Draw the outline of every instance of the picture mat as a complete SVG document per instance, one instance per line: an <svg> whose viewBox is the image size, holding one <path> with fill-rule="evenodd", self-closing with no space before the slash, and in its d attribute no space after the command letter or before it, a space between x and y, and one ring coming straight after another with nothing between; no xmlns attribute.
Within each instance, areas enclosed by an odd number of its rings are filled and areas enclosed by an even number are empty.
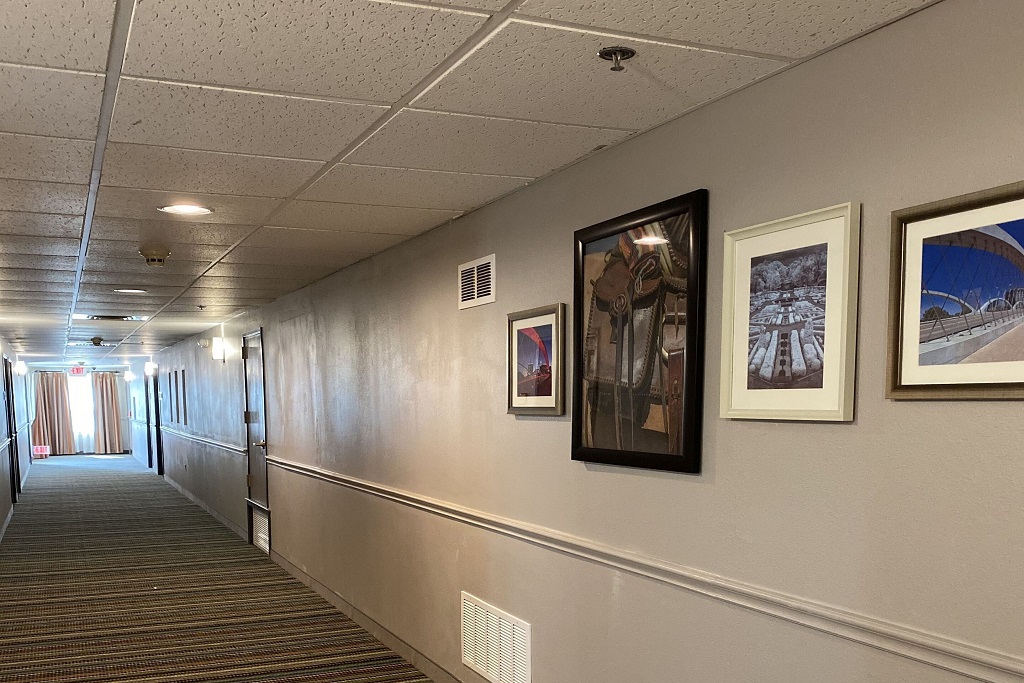
<svg viewBox="0 0 1024 683"><path fill-rule="evenodd" d="M795 227L734 241L734 261L735 265L732 354L732 410L767 410L834 411L840 410L842 369L840 362L842 327L846 283L844 261L847 250L845 217L835 217ZM760 256L793 250L823 243L828 244L827 267L825 324L826 334L823 385L821 389L747 389L748 334L749 321L751 260Z"/></svg>
<svg viewBox="0 0 1024 683"><path fill-rule="evenodd" d="M561 380L562 366L559 354L560 344L557 314L552 313L511 321L511 340L517 341L520 330L546 325L550 325L552 329L552 347L549 351L552 370L552 393L548 396L519 396L514 387L510 389L512 405L516 407L535 407L552 408L556 407L556 396L558 384ZM508 370L509 378L518 377L518 343L512 343L510 360L511 366Z"/></svg>
<svg viewBox="0 0 1024 683"><path fill-rule="evenodd" d="M1024 219L1024 199L909 223L905 226L902 317L902 326L900 379L902 384L909 385L1012 383L1024 381L1024 361L993 362L947 365L920 365L918 353L920 333L923 241L927 238ZM912 294L906 288L913 284Z"/></svg>

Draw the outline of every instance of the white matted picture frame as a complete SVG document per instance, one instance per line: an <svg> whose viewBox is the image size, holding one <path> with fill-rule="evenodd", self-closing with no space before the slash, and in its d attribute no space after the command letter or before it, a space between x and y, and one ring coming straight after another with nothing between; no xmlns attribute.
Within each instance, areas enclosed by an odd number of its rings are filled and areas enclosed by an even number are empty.
<svg viewBox="0 0 1024 683"><path fill-rule="evenodd" d="M729 232L725 236L721 417L739 419L826 421L852 421L854 408L860 221L859 204L848 203Z"/></svg>
<svg viewBox="0 0 1024 683"><path fill-rule="evenodd" d="M559 303L552 305L508 314L508 352L507 375L508 413L520 415L564 415L564 330L565 304Z"/></svg>

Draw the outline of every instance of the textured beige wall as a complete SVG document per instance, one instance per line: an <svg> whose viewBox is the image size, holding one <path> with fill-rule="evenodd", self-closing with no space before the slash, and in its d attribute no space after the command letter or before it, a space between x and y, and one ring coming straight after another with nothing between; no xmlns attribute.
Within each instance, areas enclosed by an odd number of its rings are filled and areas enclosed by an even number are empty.
<svg viewBox="0 0 1024 683"><path fill-rule="evenodd" d="M895 403L883 399L890 211L1024 179L1024 68L1019 55L1024 6L1019 0L950 0L592 158L457 221L355 266L232 323L231 335L265 327L270 454L804 598L1022 657L1024 506L1019 505L1024 469L1018 445L1020 403ZM447 669L468 681L479 680L459 664L458 592L465 589L532 623L536 683L706 681L956 681L962 676L361 493L272 468L270 483L274 550ZM570 418L518 418L504 414L505 314L572 298L572 231L699 187L711 190L704 471L700 477L581 464L569 460ZM856 422L842 425L727 421L718 419L723 231L849 201L864 207ZM241 371L238 359L214 368L188 341L160 358L188 365L207 421L194 427L207 437L240 438ZM455 300L456 264L496 252L498 304L458 312ZM228 508L238 502L220 498L208 504Z"/></svg>

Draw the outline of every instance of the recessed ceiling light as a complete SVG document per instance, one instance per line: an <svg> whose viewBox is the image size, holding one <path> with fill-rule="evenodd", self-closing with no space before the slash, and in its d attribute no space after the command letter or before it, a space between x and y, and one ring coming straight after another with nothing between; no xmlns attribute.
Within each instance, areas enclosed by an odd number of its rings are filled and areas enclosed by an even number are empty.
<svg viewBox="0 0 1024 683"><path fill-rule="evenodd" d="M188 215L193 216L200 215L204 215L212 213L212 209L194 204L175 204L161 207L157 209L162 212L180 215Z"/></svg>
<svg viewBox="0 0 1024 683"><path fill-rule="evenodd" d="M665 238L656 236L645 236L634 240L634 244L643 245L657 245L668 244L669 240Z"/></svg>
<svg viewBox="0 0 1024 683"><path fill-rule="evenodd" d="M147 290L141 289L132 289L118 289L112 290L119 293L134 294L140 294L147 293Z"/></svg>

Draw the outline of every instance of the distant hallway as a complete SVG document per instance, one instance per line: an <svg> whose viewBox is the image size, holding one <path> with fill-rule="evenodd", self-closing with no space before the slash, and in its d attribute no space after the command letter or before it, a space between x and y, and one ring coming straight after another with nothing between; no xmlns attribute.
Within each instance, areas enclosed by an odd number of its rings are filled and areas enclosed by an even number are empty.
<svg viewBox="0 0 1024 683"><path fill-rule="evenodd" d="M336 609L131 458L119 456L67 456L34 463L23 497L0 547L0 682L38 683L144 681L148 683L247 682L430 683L428 679Z"/></svg>

